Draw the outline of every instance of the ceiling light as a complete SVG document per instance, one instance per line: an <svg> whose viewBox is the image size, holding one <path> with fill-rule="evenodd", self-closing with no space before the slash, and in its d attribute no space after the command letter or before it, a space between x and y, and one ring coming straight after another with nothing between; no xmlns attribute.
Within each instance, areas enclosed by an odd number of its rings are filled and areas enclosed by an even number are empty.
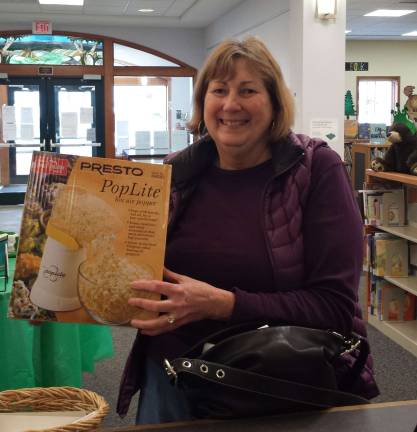
<svg viewBox="0 0 417 432"><path fill-rule="evenodd" d="M84 0L39 0L39 4L50 5L55 5L74 6L83 6L84 2Z"/></svg>
<svg viewBox="0 0 417 432"><path fill-rule="evenodd" d="M415 12L415 10L397 10L383 9L379 9L372 12L365 14L364 16L386 17L398 17L410 14Z"/></svg>
<svg viewBox="0 0 417 432"><path fill-rule="evenodd" d="M345 30L345 34L351 33L353 31L351 30Z"/></svg>
<svg viewBox="0 0 417 432"><path fill-rule="evenodd" d="M413 31L411 32L402 34L402 36L417 36L417 31Z"/></svg>
<svg viewBox="0 0 417 432"><path fill-rule="evenodd" d="M146 13L150 13L155 11L154 9L148 8L141 8L143 9L139 9L138 12Z"/></svg>

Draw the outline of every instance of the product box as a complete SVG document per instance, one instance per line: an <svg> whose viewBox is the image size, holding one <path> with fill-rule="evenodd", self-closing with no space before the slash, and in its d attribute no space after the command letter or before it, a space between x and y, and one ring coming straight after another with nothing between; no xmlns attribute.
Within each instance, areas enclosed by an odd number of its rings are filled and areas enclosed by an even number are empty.
<svg viewBox="0 0 417 432"><path fill-rule="evenodd" d="M162 279L169 202L171 167L167 165L140 163L121 160L64 155L34 151L24 207L13 286L8 315L12 318L53 321L84 322L119 325L128 324L132 318L148 319L156 315L129 305L128 298L136 296L158 299L158 295L131 289L130 282L140 279Z"/></svg>

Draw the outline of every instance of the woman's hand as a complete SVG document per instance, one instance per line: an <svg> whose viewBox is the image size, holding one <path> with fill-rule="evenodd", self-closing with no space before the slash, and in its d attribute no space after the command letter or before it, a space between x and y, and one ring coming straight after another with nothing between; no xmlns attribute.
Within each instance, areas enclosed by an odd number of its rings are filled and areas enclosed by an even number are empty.
<svg viewBox="0 0 417 432"><path fill-rule="evenodd" d="M235 298L233 293L212 286L204 282L176 273L164 268L164 281L148 280L139 280L132 283L132 288L152 292L156 292L167 297L163 300L153 300L138 298L129 298L129 304L146 310L162 313L158 318L147 320L132 319L131 325L141 330L142 335L158 335L172 330L188 323L204 319L226 320L230 317L233 310Z"/></svg>

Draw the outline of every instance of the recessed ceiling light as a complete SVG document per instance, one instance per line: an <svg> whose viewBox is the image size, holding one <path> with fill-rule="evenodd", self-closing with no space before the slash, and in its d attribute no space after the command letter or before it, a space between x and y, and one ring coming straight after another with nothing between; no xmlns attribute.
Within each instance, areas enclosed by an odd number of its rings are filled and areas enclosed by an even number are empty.
<svg viewBox="0 0 417 432"><path fill-rule="evenodd" d="M146 13L150 13L155 11L154 9L148 8L142 8L144 9L139 9L138 12Z"/></svg>
<svg viewBox="0 0 417 432"><path fill-rule="evenodd" d="M397 10L383 9L379 9L372 12L365 14L364 16L386 17L398 17L413 13L416 11L414 10Z"/></svg>
<svg viewBox="0 0 417 432"><path fill-rule="evenodd" d="M410 32L402 34L402 36L417 36L417 31L414 31Z"/></svg>
<svg viewBox="0 0 417 432"><path fill-rule="evenodd" d="M351 33L353 31L351 30L345 30L345 34Z"/></svg>
<svg viewBox="0 0 417 432"><path fill-rule="evenodd" d="M52 5L58 5L77 6L83 6L84 0L39 0L40 5L41 4Z"/></svg>

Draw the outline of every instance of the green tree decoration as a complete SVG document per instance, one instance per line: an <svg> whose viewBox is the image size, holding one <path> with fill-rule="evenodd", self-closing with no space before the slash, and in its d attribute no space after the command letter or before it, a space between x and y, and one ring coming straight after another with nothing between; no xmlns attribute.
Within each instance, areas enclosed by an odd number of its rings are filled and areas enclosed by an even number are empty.
<svg viewBox="0 0 417 432"><path fill-rule="evenodd" d="M348 120L350 115L356 115L356 110L355 112L352 96L350 89L349 91L348 89L345 95L345 115Z"/></svg>
<svg viewBox="0 0 417 432"><path fill-rule="evenodd" d="M395 110L391 110L391 114L393 115L393 123L401 123L407 126L412 133L416 134L417 130L415 125L414 122L409 119L408 115L408 111L406 105L401 111L400 107L400 103L396 103L396 112Z"/></svg>

